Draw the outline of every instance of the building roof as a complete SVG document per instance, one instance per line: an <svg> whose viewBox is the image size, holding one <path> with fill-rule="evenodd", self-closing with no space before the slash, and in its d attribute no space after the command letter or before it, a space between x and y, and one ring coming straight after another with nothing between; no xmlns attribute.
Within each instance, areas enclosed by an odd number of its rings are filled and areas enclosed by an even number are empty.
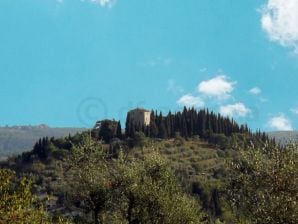
<svg viewBox="0 0 298 224"><path fill-rule="evenodd" d="M143 108L136 108L131 110L128 112L135 111L148 112L150 112L150 110L147 110Z"/></svg>

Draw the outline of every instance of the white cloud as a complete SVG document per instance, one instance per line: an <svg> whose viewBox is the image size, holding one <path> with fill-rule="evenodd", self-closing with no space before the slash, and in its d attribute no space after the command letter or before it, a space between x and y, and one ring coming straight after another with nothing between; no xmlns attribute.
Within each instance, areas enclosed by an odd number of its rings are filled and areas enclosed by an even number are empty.
<svg viewBox="0 0 298 224"><path fill-rule="evenodd" d="M262 91L261 90L259 87L255 87L251 89L250 88L249 93L250 93L254 95L260 95Z"/></svg>
<svg viewBox="0 0 298 224"><path fill-rule="evenodd" d="M227 77L223 75L220 75L216 77L209 80L203 81L199 84L197 88L199 92L205 95L212 97L216 97L220 99L228 98L229 97L231 92L234 90L234 84L235 86L236 82L229 81Z"/></svg>
<svg viewBox="0 0 298 224"><path fill-rule="evenodd" d="M200 97L191 95L192 94L187 94L183 96L176 102L181 106L192 107L194 107L199 108L204 106L204 102Z"/></svg>
<svg viewBox="0 0 298 224"><path fill-rule="evenodd" d="M290 111L295 114L298 115L298 107L294 107L296 108L292 108Z"/></svg>
<svg viewBox="0 0 298 224"><path fill-rule="evenodd" d="M100 5L102 7L112 8L115 4L116 2L116 0L80 0L83 2L89 2Z"/></svg>
<svg viewBox="0 0 298 224"><path fill-rule="evenodd" d="M283 115L281 115L274 117L271 118L268 123L269 127L275 130L282 131L292 131L293 129L291 122L282 114Z"/></svg>
<svg viewBox="0 0 298 224"><path fill-rule="evenodd" d="M298 0L268 0L267 4L261 9L262 17L261 19L262 27L269 37L271 41L277 42L283 46L290 47L294 49L297 54L298 52Z"/></svg>
<svg viewBox="0 0 298 224"><path fill-rule="evenodd" d="M235 116L240 117L245 117L250 114L251 114L251 110L248 108L242 103L235 103L237 104L233 104L222 106L221 105L219 110L222 115L231 117Z"/></svg>

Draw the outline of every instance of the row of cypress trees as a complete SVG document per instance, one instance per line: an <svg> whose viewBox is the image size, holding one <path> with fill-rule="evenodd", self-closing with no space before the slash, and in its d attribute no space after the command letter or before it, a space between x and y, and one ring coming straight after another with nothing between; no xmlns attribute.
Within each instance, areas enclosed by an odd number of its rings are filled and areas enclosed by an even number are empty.
<svg viewBox="0 0 298 224"><path fill-rule="evenodd" d="M246 124L240 125L231 118L223 116L217 113L211 112L207 109L197 110L193 108L189 108L184 107L183 111L174 113L170 112L165 116L160 112L155 111L151 110L151 121L149 126L144 126L140 124L135 124L132 122L129 114L127 115L125 132L127 137L131 137L133 138L136 132L143 132L147 137L154 138L159 138L163 139L175 137L178 133L185 138L190 138L196 136L207 139L213 134L223 134L226 136L230 136L234 133L242 133L256 136L261 139L265 142L268 138L266 134L258 131L256 134L253 134Z"/></svg>

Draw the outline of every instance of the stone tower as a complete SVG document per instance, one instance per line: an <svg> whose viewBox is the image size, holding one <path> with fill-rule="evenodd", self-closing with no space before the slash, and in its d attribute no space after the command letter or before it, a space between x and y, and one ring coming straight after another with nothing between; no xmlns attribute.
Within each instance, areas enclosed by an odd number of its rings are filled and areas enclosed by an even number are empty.
<svg viewBox="0 0 298 224"><path fill-rule="evenodd" d="M150 124L151 112L148 110L146 110L141 108L137 108L128 112L130 119L130 123L131 121L133 125L138 125L140 124L142 126L149 126Z"/></svg>

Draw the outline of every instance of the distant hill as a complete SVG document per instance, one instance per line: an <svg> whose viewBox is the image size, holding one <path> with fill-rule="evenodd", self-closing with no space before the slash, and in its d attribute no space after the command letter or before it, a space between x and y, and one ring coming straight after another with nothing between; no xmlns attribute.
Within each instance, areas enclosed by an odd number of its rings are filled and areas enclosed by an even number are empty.
<svg viewBox="0 0 298 224"><path fill-rule="evenodd" d="M46 125L40 125L36 126L12 126L0 127L0 160L5 159L6 157L14 154L18 154L25 151L32 150L35 143L39 138L48 136L49 137L62 137L84 131L86 129L78 128L52 128Z"/></svg>
<svg viewBox="0 0 298 224"><path fill-rule="evenodd" d="M271 138L275 138L277 143L286 144L292 142L297 142L298 144L298 131L275 131L277 132L272 132L268 133L269 137Z"/></svg>

